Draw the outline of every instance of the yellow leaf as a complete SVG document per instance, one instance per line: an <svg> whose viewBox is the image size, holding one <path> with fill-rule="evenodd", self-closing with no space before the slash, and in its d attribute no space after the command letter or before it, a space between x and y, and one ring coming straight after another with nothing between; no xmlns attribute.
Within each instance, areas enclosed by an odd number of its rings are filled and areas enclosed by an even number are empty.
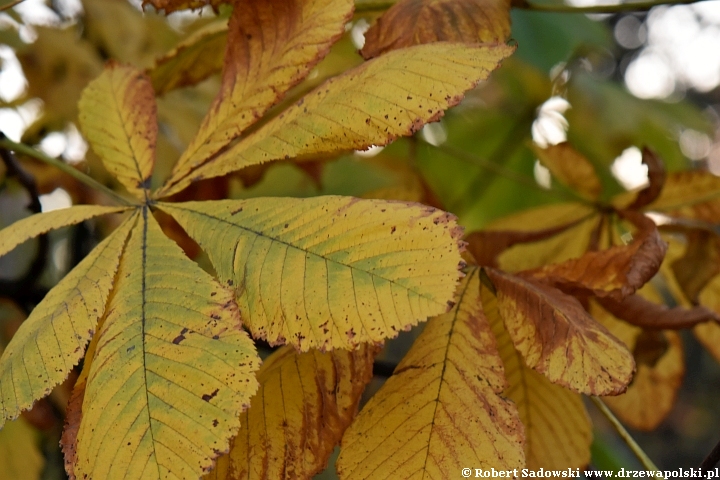
<svg viewBox="0 0 720 480"><path fill-rule="evenodd" d="M304 351L310 349L350 348L360 343L382 341L430 316L447 312L459 275L458 266L461 261L458 244L461 231L452 215L422 205L328 196L305 199L267 198L234 201L163 203L158 206L174 217L209 256L220 281L235 286L244 322L256 338L266 339L272 344L290 343Z"/></svg>
<svg viewBox="0 0 720 480"><path fill-rule="evenodd" d="M473 269L459 286L456 306L444 315L431 319L393 374L363 409L344 436L337 468L341 479L424 478L457 478L463 467L472 466L510 470L523 467L523 432L515 406L500 395L506 386L503 368L489 324L481 309L478 269Z"/></svg>
<svg viewBox="0 0 720 480"><path fill-rule="evenodd" d="M398 137L412 134L424 124L439 119L445 109L458 103L466 91L488 76L502 60L514 51L514 47L503 45L470 46L462 44L439 43L413 47L379 57L328 81L264 126L213 158L188 164L176 170L164 187L157 192L158 197L168 196L183 189L194 180L218 176L252 165L309 154L329 153L341 150L364 149L372 145L385 145Z"/></svg>
<svg viewBox="0 0 720 480"><path fill-rule="evenodd" d="M117 283L109 304L89 371L82 406L82 419L77 437L77 451L74 473L79 478L113 479L136 478L197 478L212 467L214 457L226 449L230 438L239 428L238 414L257 390L257 382L253 374L259 365L252 342L240 327L239 313L230 293L184 255L178 246L165 237L157 223L144 207L132 232L119 267Z"/></svg>
<svg viewBox="0 0 720 480"><path fill-rule="evenodd" d="M527 232L530 231L539 231L577 222L581 220L596 216L597 212L594 207L579 203L569 202L546 205L521 211L517 213L495 220L486 226L486 230L506 230Z"/></svg>
<svg viewBox="0 0 720 480"><path fill-rule="evenodd" d="M442 41L465 43L502 43L510 36L510 2L506 0L401 0L390 7L365 34L365 45L360 52L366 60L392 50L404 48L414 45Z"/></svg>
<svg viewBox="0 0 720 480"><path fill-rule="evenodd" d="M205 162L239 136L249 126L259 119L269 108L282 99L287 91L302 80L309 72L328 52L331 46L344 31L344 26L352 16L353 0L268 0L261 2L250 0L240 0L235 3L229 26L221 88L202 124L200 130L176 164L172 178L181 178L198 165Z"/></svg>
<svg viewBox="0 0 720 480"><path fill-rule="evenodd" d="M540 162L549 169L553 176L584 198L593 201L598 199L602 191L602 185L592 164L587 158L576 150L568 142L541 148L534 146L533 150L538 156Z"/></svg>
<svg viewBox="0 0 720 480"><path fill-rule="evenodd" d="M11 480L40 480L45 463L45 459L39 449L39 437L36 430L21 417L14 421L8 422L0 432L0 478Z"/></svg>
<svg viewBox="0 0 720 480"><path fill-rule="evenodd" d="M693 329L693 333L695 337L711 355L716 361L720 363L720 324L713 322L697 324Z"/></svg>
<svg viewBox="0 0 720 480"><path fill-rule="evenodd" d="M156 107L153 89L149 79L140 71L133 67L111 63L97 79L93 80L83 92L79 105L81 126L91 146L101 159L108 170L137 198L144 200L146 195L155 159L155 148L157 137Z"/></svg>
<svg viewBox="0 0 720 480"><path fill-rule="evenodd" d="M49 292L20 327L0 359L0 398L2 410L1 427L5 420L16 418L20 411L27 409L38 399L43 397L66 378L69 372L83 356L86 344L94 334L97 322L104 314L108 297L113 286L120 256L134 221L129 219L99 245Z"/></svg>
<svg viewBox="0 0 720 480"><path fill-rule="evenodd" d="M91 205L77 205L67 209L57 210L33 215L18 221L0 231L0 257L26 241L51 230L73 225L97 216L125 211L128 207L111 207Z"/></svg>
<svg viewBox="0 0 720 480"><path fill-rule="evenodd" d="M505 393L516 405L525 430L526 441L525 445L526 467L535 470L541 468L554 470L583 467L590 461L590 446L592 442L592 427L580 395L552 383L546 378L526 366L516 349L499 315L495 297L483 295L483 308L491 325L505 369L505 374L509 385Z"/></svg>
<svg viewBox="0 0 720 480"><path fill-rule="evenodd" d="M162 95L176 88L194 85L221 70L228 36L228 23L225 19L211 22L193 33L181 42L171 51L156 60L154 67L148 72L157 95Z"/></svg>
<svg viewBox="0 0 720 480"><path fill-rule="evenodd" d="M250 408L241 415L241 430L231 443L230 454L219 457L215 469L204 478L208 480L243 478L310 478L324 469L335 446L339 443L343 433L355 416L362 393L372 376L375 347L362 345L356 350L321 353L316 350L300 354L291 347L284 347L267 358L258 374L260 388L252 400Z"/></svg>
<svg viewBox="0 0 720 480"><path fill-rule="evenodd" d="M706 171L694 171L674 172L667 174L663 188L659 196L656 200L644 208L648 211L658 211L668 215L684 217L715 223L720 222L720 177Z"/></svg>
<svg viewBox="0 0 720 480"><path fill-rule="evenodd" d="M638 338L642 339L642 329L628 324L619 320L593 302L591 306L591 314L613 334L624 342L628 348L634 351L638 367L637 372L626 392L620 395L603 397L603 401L612 409L621 421L632 428L649 431L654 429L665 419L672 409L685 372L684 356L681 339L678 334L672 331L656 332L666 343L664 350L655 356L651 362L643 361L642 343L638 344Z"/></svg>
<svg viewBox="0 0 720 480"><path fill-rule="evenodd" d="M509 274L490 268L484 268L488 281L483 283L483 303L488 303L491 297L496 296L498 311L516 348L523 357L526 365L544 375L552 382L582 393L596 395L618 394L625 390L632 377L635 367L632 356L625 346L592 318L576 299L538 281Z"/></svg>

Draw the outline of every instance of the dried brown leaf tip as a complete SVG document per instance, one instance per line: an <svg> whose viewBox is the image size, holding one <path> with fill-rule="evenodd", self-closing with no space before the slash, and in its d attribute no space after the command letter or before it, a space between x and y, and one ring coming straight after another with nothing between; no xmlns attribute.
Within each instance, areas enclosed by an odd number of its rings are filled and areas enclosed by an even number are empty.
<svg viewBox="0 0 720 480"><path fill-rule="evenodd" d="M588 314L578 300L534 279L521 277L490 268L485 268L484 299L488 295L496 296L496 303L483 301L487 305L496 305L497 313L503 320L509 335L528 367L533 368L553 382L581 393L596 395L618 394L624 391L634 372L634 360L626 347Z"/></svg>
<svg viewBox="0 0 720 480"><path fill-rule="evenodd" d="M524 274L554 285L565 291L591 293L599 297L610 297L619 300L633 293L653 277L659 269L667 249L667 245L661 238L654 222L644 215L629 211L619 213L637 228L633 241L626 245L618 245L602 251L589 251L580 257L557 264L550 264Z"/></svg>
<svg viewBox="0 0 720 480"><path fill-rule="evenodd" d="M510 3L506 0L401 0L388 9L365 34L365 46L360 52L364 58L369 59L395 49L405 48L413 45L444 41L466 43L503 43L510 36Z"/></svg>
<svg viewBox="0 0 720 480"><path fill-rule="evenodd" d="M666 171L660 157L651 149L645 147L642 152L642 161L648 168L648 179L649 183L647 187L639 191L634 201L625 208L631 210L638 210L650 204L658 198L664 188L666 177Z"/></svg>

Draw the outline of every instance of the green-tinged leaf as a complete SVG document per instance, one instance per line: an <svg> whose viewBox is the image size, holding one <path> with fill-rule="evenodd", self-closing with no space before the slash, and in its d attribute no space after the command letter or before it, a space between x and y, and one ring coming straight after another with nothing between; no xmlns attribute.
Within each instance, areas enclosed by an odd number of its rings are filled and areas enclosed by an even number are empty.
<svg viewBox="0 0 720 480"><path fill-rule="evenodd" d="M439 43L419 46L389 53L359 66L321 85L279 116L226 151L211 159L185 164L173 174L156 196L167 196L183 189L194 180L222 175L250 165L307 154L327 153L341 150L364 149L372 145L385 145L398 137L414 133L425 123L437 120L447 108L458 103L465 92L487 77L515 48L503 44L497 45L471 46L463 44Z"/></svg>
<svg viewBox="0 0 720 480"><path fill-rule="evenodd" d="M230 293L184 255L178 246L165 237L157 223L144 207L132 232L120 264L115 288L102 326L88 376L82 406L82 418L77 437L77 448L74 472L78 478L113 479L137 478L152 479L179 478L197 478L212 467L214 458L227 449L229 440L239 427L238 415L258 388L254 373L259 364L252 342L241 329L239 313Z"/></svg>
<svg viewBox="0 0 720 480"><path fill-rule="evenodd" d="M352 14L353 4L352 0L268 0L263 2L240 0L235 5L230 19L221 88L198 133L176 164L172 178L179 179L223 149L283 97L288 90L303 79L309 72L328 52L331 46L341 35Z"/></svg>
<svg viewBox="0 0 720 480"><path fill-rule="evenodd" d="M206 25L193 33L181 42L171 51L156 60L154 67L147 72L151 79L153 87L157 95L162 95L174 89L196 84L221 70L228 36L228 20L217 20Z"/></svg>
<svg viewBox="0 0 720 480"><path fill-rule="evenodd" d="M309 478L324 469L335 446L340 443L343 433L355 416L362 393L372 376L375 347L366 344L353 351L338 350L324 353L314 350L301 354L291 347L284 347L267 358L258 374L260 389L252 399L250 408L241 416L241 430L232 441L229 454L218 458L216 468L204 478L208 480L226 480L242 478L272 479Z"/></svg>
<svg viewBox="0 0 720 480"><path fill-rule="evenodd" d="M302 350L314 349L349 348L360 343L381 341L431 316L446 312L452 300L461 260L458 245L461 229L450 214L417 204L327 196L307 199L267 198L238 201L194 202L159 205L161 209L172 215L209 256L221 282L234 286L245 324L256 338L266 339L272 344L290 343Z"/></svg>
<svg viewBox="0 0 720 480"><path fill-rule="evenodd" d="M526 466L530 469L537 470L541 468L555 470L586 466L590 459L590 445L592 441L592 426L580 395L552 383L548 379L526 366L520 354L515 348L498 312L495 298L483 296L483 308L491 325L505 369L505 375L509 385L505 393L516 405L524 427L526 440L525 444Z"/></svg>
<svg viewBox="0 0 720 480"><path fill-rule="evenodd" d="M506 386L503 367L490 326L481 309L478 268L471 271L458 288L456 305L450 312L430 320L394 373L363 409L344 436L337 469L341 479L454 478L467 465L504 470L524 467L523 432L515 405L500 395Z"/></svg>
<svg viewBox="0 0 720 480"><path fill-rule="evenodd" d="M635 364L631 354L626 347L585 311L578 300L536 280L516 276L491 268L484 268L487 282L483 282L483 304L489 304L493 298L497 299L496 306L515 347L522 356L526 365L547 377L552 382L581 393L597 395L617 394L625 391L635 370Z"/></svg>
<svg viewBox="0 0 720 480"><path fill-rule="evenodd" d="M91 205L77 205L67 209L57 210L33 215L18 221L0 231L0 256L9 252L19 245L32 238L52 230L76 224L97 216L126 211L129 207L111 207Z"/></svg>
<svg viewBox="0 0 720 480"><path fill-rule="evenodd" d="M1 426L5 420L16 418L20 411L27 409L38 399L44 397L57 385L65 379L70 371L82 357L87 343L94 334L98 320L104 315L107 301L114 284L119 261L129 232L134 223L134 217L129 219L99 245L49 292L20 327L0 359L0 399L2 410Z"/></svg>
<svg viewBox="0 0 720 480"><path fill-rule="evenodd" d="M506 41L510 34L510 0L401 0L388 9L365 34L365 44L360 52L366 60L392 50L406 48L413 45L444 41L468 43L497 43Z"/></svg>
<svg viewBox="0 0 720 480"><path fill-rule="evenodd" d="M578 152L565 142L557 145L551 145L545 148L534 147L534 151L537 155L542 165L548 168L553 176L562 183L571 188L581 196L592 201L598 200L602 191L602 185L591 162L584 156Z"/></svg>
<svg viewBox="0 0 720 480"><path fill-rule="evenodd" d="M91 82L83 92L79 105L79 116L82 129L93 149L102 160L106 168L135 196L140 199L145 199L145 192L148 188L155 160L155 148L158 130L156 118L156 106L152 86L149 79L136 68L115 63L110 63L99 77Z"/></svg>

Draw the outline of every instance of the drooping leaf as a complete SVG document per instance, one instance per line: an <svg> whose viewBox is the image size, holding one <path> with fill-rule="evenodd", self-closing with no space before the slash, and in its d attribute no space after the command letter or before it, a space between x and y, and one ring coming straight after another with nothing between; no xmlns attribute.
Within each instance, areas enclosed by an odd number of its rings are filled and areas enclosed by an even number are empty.
<svg viewBox="0 0 720 480"><path fill-rule="evenodd" d="M235 5L230 19L221 88L202 124L198 133L176 164L172 178L181 178L194 168L205 162L239 136L249 126L259 119L269 108L282 99L287 91L305 77L317 62L327 54L331 45L339 38L352 14L353 4L352 0L323 0L310 2L302 0L270 0L266 1L240 0Z"/></svg>
<svg viewBox="0 0 720 480"><path fill-rule="evenodd" d="M1 426L5 420L16 418L20 411L29 408L36 400L45 396L57 385L64 380L72 368L82 358L87 343L93 335L98 321L104 314L108 297L115 282L115 275L126 240L134 221L127 221L109 236L53 288L35 308L27 319L20 327L0 359L0 399L2 410Z"/></svg>
<svg viewBox="0 0 720 480"><path fill-rule="evenodd" d="M243 478L272 479L293 478L311 478L326 467L328 459L355 415L363 390L372 377L374 354L377 349L369 345L362 345L352 352L340 350L324 353L314 350L300 354L290 346L284 347L267 358L257 375L261 387L253 398L249 409L242 414L240 433L232 440L229 454L219 457L216 468L204 478L208 480L224 480Z"/></svg>
<svg viewBox="0 0 720 480"><path fill-rule="evenodd" d="M178 88L196 84L221 70L228 36L228 24L226 20L217 20L206 25L193 33L181 42L171 51L156 60L154 67L147 72L149 76L156 94L161 95Z"/></svg>
<svg viewBox="0 0 720 480"><path fill-rule="evenodd" d="M649 183L646 187L639 191L633 201L626 208L631 210L640 209L655 201L663 191L667 174L660 158L655 152L646 147L642 151L642 161L648 168L648 179Z"/></svg>
<svg viewBox="0 0 720 480"><path fill-rule="evenodd" d="M480 302L479 277L477 268L471 271L458 288L456 305L449 313L431 319L393 374L363 409L344 436L337 468L340 479L427 478L453 478L467 464L506 470L523 466L522 429L515 406L500 395L506 386L502 364L487 320L482 312Z"/></svg>
<svg viewBox="0 0 720 480"><path fill-rule="evenodd" d="M602 185L593 165L587 158L576 150L568 142L564 142L556 145L551 145L545 148L534 147L534 151L537 155L542 165L549 169L553 176L584 198L593 201L598 199L602 191Z"/></svg>
<svg viewBox="0 0 720 480"><path fill-rule="evenodd" d="M526 366L520 354L515 348L499 314L496 297L483 295L483 308L491 325L493 334L497 340L498 350L503 362L508 385L505 394L517 407L525 432L525 447L526 467L535 470L541 468L553 470L586 466L590 459L590 445L592 441L592 426L580 395L550 382L547 378Z"/></svg>
<svg viewBox="0 0 720 480"><path fill-rule="evenodd" d="M606 250L585 252L580 258L568 260L562 263L546 265L531 273L534 277L553 284L559 288L569 291L577 290L589 291L598 296L619 300L631 294L646 283L658 272L668 246L661 238L653 221L643 215L624 211L623 216L630 219L638 229L632 242L627 245L614 246Z"/></svg>
<svg viewBox="0 0 720 480"><path fill-rule="evenodd" d="M445 109L458 103L464 92L486 78L515 48L506 45L472 46L462 44L441 43L412 47L399 52L391 52L330 80L307 95L285 112L212 159L199 158L198 163L184 163L177 168L164 187L157 192L157 197L164 197L178 192L195 180L218 176L252 165L309 154L329 153L341 150L364 149L372 145L384 145L398 137L415 133L423 124L439 119Z"/></svg>
<svg viewBox="0 0 720 480"><path fill-rule="evenodd" d="M692 302L697 302L699 294L706 286L711 279L720 273L720 238L712 231L697 229L693 229L685 233L687 244L684 255L673 261L670 266L674 278L686 297Z"/></svg>
<svg viewBox="0 0 720 480"><path fill-rule="evenodd" d="M695 337L712 356L717 362L720 362L720 324L713 322L707 322L696 325L693 329L693 334Z"/></svg>
<svg viewBox="0 0 720 480"><path fill-rule="evenodd" d="M605 310L597 307L596 303L591 303L591 312L594 318L603 324L612 333L626 344L628 348L634 351L638 369L626 392L620 395L604 397L603 400L627 426L641 430L652 431L665 419L672 409L685 372L684 357L681 338L673 331L653 332L666 342L660 352L649 352L654 347L648 342L643 342L643 331L639 328L621 321ZM651 361L643 360L650 357Z"/></svg>
<svg viewBox="0 0 720 480"><path fill-rule="evenodd" d="M256 338L264 338L272 344L291 343L303 351L313 348L350 348L360 343L382 341L430 316L446 312L452 300L461 260L458 243L461 232L452 215L422 205L328 196L305 199L267 198L236 201L161 203L160 208L173 216L209 256L221 282L234 286L245 324Z"/></svg>
<svg viewBox="0 0 720 480"><path fill-rule="evenodd" d="M214 457L227 448L229 439L239 428L238 412L247 404L258 387L254 374L259 362L251 341L241 328L239 314L231 292L220 285L183 254L179 247L165 237L157 223L144 207L132 232L119 267L117 283L104 320L88 376L82 406L82 419L77 437L75 475L79 478L123 479L128 478L196 478L211 468Z"/></svg>
<svg viewBox="0 0 720 480"><path fill-rule="evenodd" d="M37 431L22 417L6 423L0 433L0 478L16 480L36 480L40 478L45 464L45 459L40 450L39 445L40 440Z"/></svg>
<svg viewBox="0 0 720 480"><path fill-rule="evenodd" d="M671 216L701 220L711 223L720 223L720 177L706 171L693 170L695 171L672 172L668 174L662 191L657 199L644 209L651 211L658 211Z"/></svg>
<svg viewBox="0 0 720 480"><path fill-rule="evenodd" d="M489 282L483 282L483 303L490 303L490 297L496 297L499 316L503 319L510 338L528 367L533 368L553 382L581 393L600 395L616 394L624 391L634 372L634 362L632 356L625 346L592 318L575 298L564 294L556 289L532 279L519 277L490 268L484 268Z"/></svg>
<svg viewBox="0 0 720 480"><path fill-rule="evenodd" d="M155 159L155 148L157 136L156 106L152 86L149 79L140 71L133 67L111 63L98 78L92 81L84 91L79 104L81 127L93 149L100 157L108 170L138 199L145 199L145 192L149 185Z"/></svg>
<svg viewBox="0 0 720 480"><path fill-rule="evenodd" d="M413 45L444 41L464 43L502 43L510 36L510 0L400 0L389 8L365 34L365 44L360 52L364 58L369 59L392 50L405 48Z"/></svg>
<svg viewBox="0 0 720 480"><path fill-rule="evenodd" d="M125 211L128 207L111 207L92 205L77 205L67 209L56 210L44 213L36 214L18 221L0 231L0 256L9 252L19 245L32 238L52 230L76 224L97 216Z"/></svg>
<svg viewBox="0 0 720 480"><path fill-rule="evenodd" d="M617 317L631 324L647 329L675 329L690 328L700 323L716 321L720 321L720 316L711 310L702 306L690 308L680 307L670 308L658 302L652 302L636 294L627 297L620 301L610 298L598 299L603 308Z"/></svg>

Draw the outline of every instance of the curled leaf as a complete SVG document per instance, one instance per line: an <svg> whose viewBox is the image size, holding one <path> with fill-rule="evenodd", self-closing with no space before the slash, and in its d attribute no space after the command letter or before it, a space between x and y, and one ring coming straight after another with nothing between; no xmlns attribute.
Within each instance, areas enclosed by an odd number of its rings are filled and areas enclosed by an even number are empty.
<svg viewBox="0 0 720 480"><path fill-rule="evenodd" d="M404 48L414 45L443 41L465 43L502 43L510 36L510 0L400 0L390 7L365 34L365 46L359 51L365 59L372 58L392 50Z"/></svg>
<svg viewBox="0 0 720 480"><path fill-rule="evenodd" d="M324 469L335 446L340 443L343 434L355 416L363 390L372 377L373 362L377 347L362 344L358 349L351 351L338 350L326 353L315 350L299 354L293 347L285 346L267 358L258 373L260 387L248 410L241 415L239 433L231 442L229 453L218 458L216 468L203 478L207 480L242 478L276 479L283 478L310 478Z"/></svg>
<svg viewBox="0 0 720 480"><path fill-rule="evenodd" d="M235 288L245 324L256 338L264 338L272 344L291 343L303 351L313 348L350 348L360 343L382 341L428 317L447 311L451 304L461 261L458 243L461 229L450 214L417 204L327 196L304 199L266 198L237 201L162 203L159 207L174 217L209 256L220 280Z"/></svg>
<svg viewBox="0 0 720 480"><path fill-rule="evenodd" d="M653 221L643 215L632 212L622 212L623 216L633 222L638 229L632 242L628 245L616 246L600 251L590 251L575 259L568 260L562 263L546 265L526 274L551 284L565 291L588 291L599 297L608 297L619 300L631 294L650 280L659 270L668 245L662 240Z"/></svg>
<svg viewBox="0 0 720 480"><path fill-rule="evenodd" d="M642 161L648 168L648 175L649 185L638 192L634 200L625 209L634 210L640 209L652 203L659 197L663 190L665 185L666 173L663 163L659 156L649 148L645 147L642 151Z"/></svg>
<svg viewBox="0 0 720 480"><path fill-rule="evenodd" d="M692 308L678 307L670 308L665 305L654 303L636 294L627 297L621 300L610 298L598 298L598 302L609 312L615 316L632 324L647 329L677 329L690 328L700 323L712 321L720 321L720 316L707 308L700 306Z"/></svg>
<svg viewBox="0 0 720 480"><path fill-rule="evenodd" d="M544 375L552 382L584 394L603 395L616 394L624 391L634 372L634 362L632 356L625 346L592 318L575 298L564 294L556 289L532 279L519 277L490 268L484 268L487 279L483 284L483 304L489 303L489 296L496 296L498 313L503 320L509 335L518 351L522 355L526 365Z"/></svg>
<svg viewBox="0 0 720 480"><path fill-rule="evenodd" d="M393 374L363 409L344 436L337 468L341 479L426 478L452 478L467 463L506 470L523 466L522 429L515 406L500 395L506 385L502 364L488 323L480 307L478 270L473 269L458 288L456 305L449 313L431 319Z"/></svg>

